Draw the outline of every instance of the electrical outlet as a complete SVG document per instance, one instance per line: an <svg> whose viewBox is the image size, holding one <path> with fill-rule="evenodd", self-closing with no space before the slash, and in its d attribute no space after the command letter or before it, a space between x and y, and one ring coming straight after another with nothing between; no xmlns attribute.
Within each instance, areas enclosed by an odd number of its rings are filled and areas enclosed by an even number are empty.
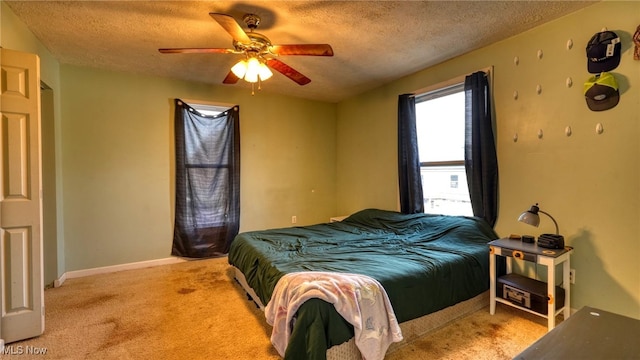
<svg viewBox="0 0 640 360"><path fill-rule="evenodd" d="M576 274L575 273L575 269L570 269L569 274L569 279L571 284L575 284L575 278Z"/></svg>
<svg viewBox="0 0 640 360"><path fill-rule="evenodd" d="M291 222L292 224L296 224L297 222L297 215L296 217L295 215L291 217Z"/></svg>

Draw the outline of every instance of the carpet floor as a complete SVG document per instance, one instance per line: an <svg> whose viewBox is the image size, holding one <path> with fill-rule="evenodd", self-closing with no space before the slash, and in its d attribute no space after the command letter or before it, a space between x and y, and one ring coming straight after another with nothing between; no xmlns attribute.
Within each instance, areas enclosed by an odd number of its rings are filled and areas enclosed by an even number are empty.
<svg viewBox="0 0 640 360"><path fill-rule="evenodd" d="M280 359L269 340L271 328L266 322L263 314L247 297L243 290L233 279L233 273L225 258L216 258L92 276L67 280L62 287L45 290L45 332L41 336L7 345L3 359L240 359L262 360ZM490 315L487 307L429 333L387 355L388 360L443 359L511 359L546 333L546 319L498 303L495 316Z"/></svg>

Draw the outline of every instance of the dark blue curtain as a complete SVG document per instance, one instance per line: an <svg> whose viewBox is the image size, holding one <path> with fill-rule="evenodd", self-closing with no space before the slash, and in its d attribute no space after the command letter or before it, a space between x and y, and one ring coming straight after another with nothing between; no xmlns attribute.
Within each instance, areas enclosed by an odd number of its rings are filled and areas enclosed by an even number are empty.
<svg viewBox="0 0 640 360"><path fill-rule="evenodd" d="M477 72L465 77L465 166L471 201L474 216L480 217L486 220L491 226L495 225L497 218L498 196L498 168L496 150L492 124L491 102L487 75L483 72Z"/></svg>
<svg viewBox="0 0 640 360"><path fill-rule="evenodd" d="M240 154L239 107L235 106L216 116L206 116L177 98L175 104L176 186L176 207L172 255L193 258L201 258L219 256L226 254L239 229L240 203Z"/></svg>
<svg viewBox="0 0 640 360"><path fill-rule="evenodd" d="M399 185L401 212L406 214L419 213L424 212L424 204L419 155L416 125L415 98L413 94L404 94L399 96L398 107L398 147Z"/></svg>

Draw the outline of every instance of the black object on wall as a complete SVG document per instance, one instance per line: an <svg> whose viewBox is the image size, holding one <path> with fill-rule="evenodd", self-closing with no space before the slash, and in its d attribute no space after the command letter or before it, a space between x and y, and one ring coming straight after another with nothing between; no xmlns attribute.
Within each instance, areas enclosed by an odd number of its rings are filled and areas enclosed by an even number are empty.
<svg viewBox="0 0 640 360"><path fill-rule="evenodd" d="M227 253L231 243L239 231L240 200L240 155L239 106L235 106L216 116L206 116L177 98L175 104L176 186L176 204L174 234L172 255L193 258L200 258L221 256Z"/></svg>
<svg viewBox="0 0 640 360"><path fill-rule="evenodd" d="M420 213L424 213L424 202L417 136L416 121L415 98L413 94L404 94L399 96L398 105L398 167L401 212L405 214Z"/></svg>
<svg viewBox="0 0 640 360"><path fill-rule="evenodd" d="M473 214L484 219L493 227L497 219L498 197L498 172L497 155L493 131L490 94L487 74L483 72L477 72L465 77L465 166Z"/></svg>

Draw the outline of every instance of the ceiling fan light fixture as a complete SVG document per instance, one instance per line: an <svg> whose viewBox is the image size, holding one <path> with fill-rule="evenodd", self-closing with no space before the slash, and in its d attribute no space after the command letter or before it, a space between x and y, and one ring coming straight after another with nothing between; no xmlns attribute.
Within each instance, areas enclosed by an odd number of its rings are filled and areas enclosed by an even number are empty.
<svg viewBox="0 0 640 360"><path fill-rule="evenodd" d="M248 66L247 61L243 60L241 60L232 67L231 70L235 76L236 75L239 79L245 78L244 77L247 71Z"/></svg>
<svg viewBox="0 0 640 360"><path fill-rule="evenodd" d="M261 81L264 81L272 77L273 76L273 72L269 69L267 65L261 62L259 66L259 68L258 73Z"/></svg>
<svg viewBox="0 0 640 360"><path fill-rule="evenodd" d="M260 62L257 58L253 57L251 57L247 62L247 69L244 78L244 80L248 82L253 83L257 82L260 70Z"/></svg>

